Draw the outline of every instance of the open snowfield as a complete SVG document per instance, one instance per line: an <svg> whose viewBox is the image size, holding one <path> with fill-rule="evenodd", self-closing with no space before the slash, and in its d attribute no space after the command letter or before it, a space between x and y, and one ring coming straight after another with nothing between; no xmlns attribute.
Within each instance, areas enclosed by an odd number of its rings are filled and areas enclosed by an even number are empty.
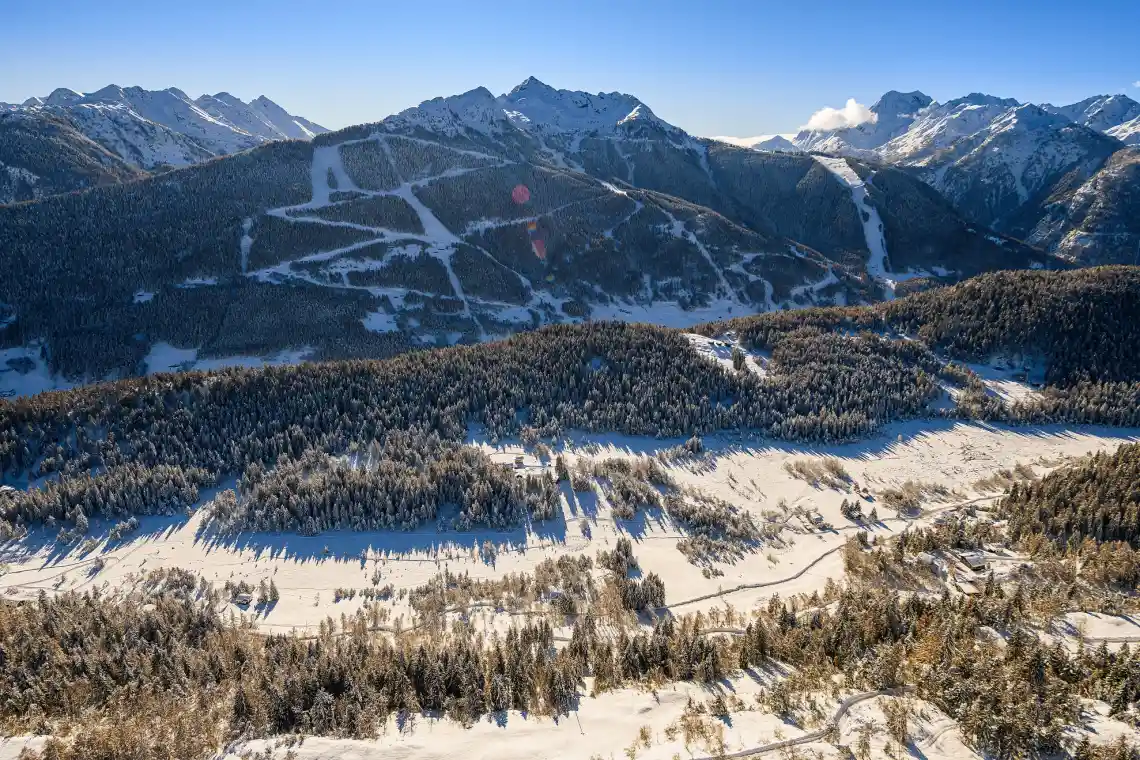
<svg viewBox="0 0 1140 760"><path fill-rule="evenodd" d="M686 757L704 757L715 753L712 747L696 741L687 750L681 737L670 741L663 735L667 726L680 718L690 697L700 703L713 698L713 692L692 683L678 683L656 692L627 689L581 700L580 710L557 720L530 717L515 711L489 716L467 729L451 721L431 722L419 717L413 730L401 731L395 720L390 720L385 733L376 741L355 741L312 737L296 748L298 760L329 760L333 758L441 760L457 756L474 760L529 760L533 758L608 757L637 742L640 728L649 727L651 747L639 749L637 757L669 759L678 751ZM729 687L751 710L731 715L729 720L710 719L721 726L726 749L737 750L805 734L803 730L783 723L778 717L756 709L755 696L761 683L750 678L733 679ZM268 742L252 742L241 749L261 750ZM230 754L226 760L236 760L237 754Z"/></svg>
<svg viewBox="0 0 1140 760"><path fill-rule="evenodd" d="M633 520L616 519L602 494L576 492L564 483L562 516L510 532L437 532L430 526L403 533L248 534L222 538L210 533L204 509L188 517L142 518L139 530L119 543L61 548L43 531L0 548L0 594L12 600L97 587L108 593L132 589L150 570L181 567L215 584L274 580L281 599L266 610L225 605L266 632L315 636L324 620L352 614L366 605L362 595L337 601L337 589L363 590L391 584L398 594L380 603L383 629L408 628L416 623L413 608L398 592L425 584L445 570L485 580L533 571L540 561L565 555L594 555L628 535L643 573L656 572L665 583L667 606L678 615L700 611L715 622L727 607L746 614L778 593L783 597L822 589L828 579L843 580L844 568L839 549L857 527L840 514L840 504L858 487L876 494L911 480L940 485L946 492L910 521L897 517L881 503L863 503L878 508L881 522L871 530L887 538L912 523L929 524L942 513L969 504L984 509L998 496L977 484L997 470L1025 463L1040 475L1065 461L1135 439L1140 431L1089 427L1006 427L930 421L890 425L880 436L860 443L816 448L744 437L708 437L703 454L666 465L673 479L752 512L759 523L778 523L778 534L711 576L677 551L682 532L663 514L640 514ZM632 688L581 698L577 712L556 720L517 713L496 714L469 727L419 716L411 726L390 721L384 734L372 742L309 737L293 749L302 760L333 758L580 758L620 756L646 725L651 739L636 752L641 758L712 757L716 748L667 737L665 729L682 715L689 697L702 702L714 695L698 684L678 683L652 693ZM727 718L716 719L727 752L741 752L793 738L825 757L837 756L834 746L816 737L853 691L819 695L819 724L795 727L756 707L755 695L765 676L732 679L727 690L741 700ZM976 757L963 743L954 723L930 706L913 699L913 743L929 759ZM560 450L572 468L577 458L643 457L675 446L681 441L577 434L566 437ZM1073 613L1068 620L1076 637L1140 639L1140 623L1129 618ZM845 489L815 486L793 476L784 466L791 461L835 457L851 478ZM495 460L533 473L553 465L517 442L491 443L474 430L467 443L483 447ZM871 719L884 726L879 702L895 697L867 694L846 707L838 723L843 743L853 744L858 727ZM450 613L487 632L504 631L528 608L477 605ZM1089 704L1090 724L1109 739L1129 729ZM0 760L17 757L23 739L0 744ZM265 749L265 741L229 748L232 759L241 751ZM498 545L493 561L479 554L485 540ZM556 641L569 635L569 627L555 624ZM108 525L93 525L92 536L105 536ZM882 731L873 754L883 755ZM813 525L812 514L832 527Z"/></svg>
<svg viewBox="0 0 1140 760"><path fill-rule="evenodd" d="M487 580L530 571L542 560L612 548L618 536L629 535L643 572L655 572L665 581L667 605L683 613L727 605L747 611L779 591L782 596L821 588L828 578L840 579L844 570L837 550L857 527L840 515L840 505L853 492L813 486L790 475L784 465L793 460L836 456L856 484L876 492L913 480L941 485L948 490L942 501L929 503L919 523L933 520L938 512L969 501L984 507L995 494L976 490L974 484L997 470L1026 462L1040 474L1065 459L1112 448L1135 437L1137 431L1058 427L999 428L979 424L917 423L890 425L883 436L857 444L812 448L763 440L706 438L707 455L668 466L673 479L752 512L760 524L777 522L781 540L762 544L735 563L718 565L724 576L709 578L680 554L675 546L683 534L664 514L640 515L632 520L615 519L604 497L563 487L562 517L513 531L438 532L428 525L411 532L375 533L331 532L309 537L292 534L247 534L222 538L209 532L202 509L190 517L142 518L139 531L118 544L105 543L85 554L78 545L62 549L42 531L2 548L0 560L9 566L0 579L0 592L11 598L31 598L41 591L130 587L148 571L164 567L185 568L216 584L273 580L282 593L279 603L253 619L264 630L313 632L325 618L354 613L363 603L362 597L335 601L335 590L371 588L374 571L380 570L380 584L410 589L428 582L444 569ZM638 437L580 435L567 439L564 454L571 465L578 456L599 459L648 455L679 443ZM491 444L474 434L469 442L486 447L494 459L509 464L525 449L519 444ZM874 530L891 535L908 523L880 504L882 520ZM402 615L406 626L412 612L405 602L389 602L391 621ZM493 563L479 556L478 549L487 539L499 547ZM835 528L823 531L795 512L812 512ZM537 472L552 465L527 453L524 469ZM498 616L488 608L477 615L490 620ZM251 613L234 606L234 615Z"/></svg>

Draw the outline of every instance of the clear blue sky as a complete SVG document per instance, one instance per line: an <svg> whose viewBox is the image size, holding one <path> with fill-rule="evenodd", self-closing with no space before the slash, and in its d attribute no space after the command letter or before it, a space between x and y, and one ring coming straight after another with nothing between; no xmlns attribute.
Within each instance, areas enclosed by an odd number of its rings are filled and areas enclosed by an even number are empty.
<svg viewBox="0 0 1140 760"><path fill-rule="evenodd" d="M940 101L976 90L1036 102L1066 103L1094 94L1125 91L1140 100L1140 3L1136 0L1036 0L957 0L953 2L765 2L580 0L571 2L384 0L293 3L234 0L119 2L112 0L5 0L0 15L0 101L17 102L62 86L89 92L111 83L157 89L175 85L194 97L223 90L247 100L263 93L289 110L332 128L378 119L433 96L452 94L483 85L497 95L531 74L556 87L594 91L623 91L638 96L660 116L698 135L751 135L794 130L822 105L841 106L849 96L869 105L886 89L920 89Z"/></svg>

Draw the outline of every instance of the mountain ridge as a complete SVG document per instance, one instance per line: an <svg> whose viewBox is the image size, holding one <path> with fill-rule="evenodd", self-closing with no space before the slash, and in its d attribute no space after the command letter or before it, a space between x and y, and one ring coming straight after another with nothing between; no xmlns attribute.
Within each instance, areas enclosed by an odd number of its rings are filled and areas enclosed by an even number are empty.
<svg viewBox="0 0 1140 760"><path fill-rule="evenodd" d="M890 91L870 108L876 119L855 126L823 131L802 130L791 141L795 149L851 157L906 169L948 198L964 216L1079 264L1123 263L1133 261L1136 230L1130 220L1140 213L1140 201L1132 180L1130 153L1120 153L1140 141L1140 103L1122 94L1094 96L1066 106L1038 105L976 92L940 104L919 93ZM1100 195L1095 215L1086 213L1094 187Z"/></svg>
<svg viewBox="0 0 1140 760"><path fill-rule="evenodd" d="M69 120L78 131L140 169L153 170L194 164L215 157L245 150L270 140L287 139L309 139L328 130L306 119L292 115L263 95L247 103L226 93L192 99L180 89L148 90L137 86L125 87L112 84L90 93L81 93L65 88L58 88L45 97L29 98L19 105L0 103L0 111L47 111L57 118Z"/></svg>
<svg viewBox="0 0 1140 760"><path fill-rule="evenodd" d="M1051 265L1037 251L963 219L931 189L896 169L796 154L760 153L694 137L658 118L633 96L556 91L533 80L498 98L483 88L422 104L376 123L318 135L311 141L281 141L126 185L0 209L0 241L14 278L0 285L0 298L14 313L0 338L14 360L56 383L234 361L383 356L422 346L474 342L554 323L612 318L682 325L779 308L870 302L992 269Z"/></svg>

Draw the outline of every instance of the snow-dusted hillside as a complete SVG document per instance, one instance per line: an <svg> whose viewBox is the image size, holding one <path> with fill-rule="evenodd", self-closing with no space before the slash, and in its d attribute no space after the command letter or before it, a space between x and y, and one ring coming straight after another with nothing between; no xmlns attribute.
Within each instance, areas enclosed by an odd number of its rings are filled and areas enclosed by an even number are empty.
<svg viewBox="0 0 1140 760"><path fill-rule="evenodd" d="M379 123L345 130L354 138L401 134L434 141L444 136L451 147L471 149L598 177L614 188L614 183L680 198L713 211L745 229L775 232L823 253L828 259L864 261L846 273L863 280L876 260L885 260L878 243L869 247L862 220L867 211L808 155L761 160L751 151L735 149L714 140L697 139L656 116L648 106L632 95L558 90L531 77L501 97L482 87L456 96L433 99ZM903 232L908 250L923 251L914 270L928 276L936 270L956 276L976 271L960 259L970 258L981 247L994 247L993 236L950 220L954 213L947 207L934 210L920 194L919 188L900 180L869 191L882 208L886 224L873 237L877 242ZM871 271L869 293L839 295L840 285L809 287L802 281L764 293L756 281L765 279L741 269L739 262L728 267L729 277L748 276L735 287L757 293L746 300L769 307L791 294L802 298L876 298L910 273L905 268L889 279ZM875 105L883 115L878 123L887 134L895 131L930 99L920 93L889 93ZM768 154L803 152L780 135L765 142ZM989 252L994 263L1013 253L1019 262L1006 261L1007 266L1027 265L1017 245ZM467 229L488 236L488 229L503 229L494 218L469 220ZM938 234L924 237L919 228L929 225L937 218ZM948 235L955 239L954 251L943 248ZM767 188L761 196L753 190L759 185ZM832 277L828 269L816 283ZM928 216L912 214L923 206Z"/></svg>
<svg viewBox="0 0 1140 760"><path fill-rule="evenodd" d="M633 123L649 123L669 132L680 132L677 128L657 118L646 105L633 96L617 92L592 94L586 92L555 89L532 76L497 100L510 120L521 128L548 134L554 133L613 134L623 126Z"/></svg>
<svg viewBox="0 0 1140 760"><path fill-rule="evenodd" d="M94 102L73 104L62 115L67 117L88 137L129 162L146 170L151 170L167 166L174 167L190 165L213 158L216 154L193 138L144 117L125 103Z"/></svg>
<svg viewBox="0 0 1140 760"><path fill-rule="evenodd" d="M146 169L194 164L213 157L241 151L271 140L288 139L308 139L327 130L303 118L294 116L264 96L246 103L226 93L192 99L179 89L154 90L111 85L86 95L62 87L43 98L31 98L19 105L0 105L0 110L43 111L68 120L83 134L134 165Z"/></svg>
<svg viewBox="0 0 1140 760"><path fill-rule="evenodd" d="M583 139L596 138L667 136L680 141L694 140L682 130L658 118L649 107L633 96L616 92L592 94L584 92L555 89L531 76L506 94L497 97L483 86L456 96L434 98L382 121L385 130L422 131L448 137L479 135L486 138L505 139L508 144L517 145L520 140L533 142L542 151L553 157L561 157L562 152L579 153Z"/></svg>
<svg viewBox="0 0 1140 760"><path fill-rule="evenodd" d="M889 91L870 107L873 119L857 125L836 130L824 131L802 130L792 141L795 146L804 151L814 151L861 157L869 157L874 155L875 150L897 136L906 132L926 107L931 106L932 98L918 91L907 93Z"/></svg>
<svg viewBox="0 0 1140 760"><path fill-rule="evenodd" d="M123 88L111 85L98 91L84 95L79 104L101 103L125 105L141 117L191 138L215 155L236 152L253 146L262 141L247 132L233 127L212 116L198 106L183 92L175 88L150 92L138 87Z"/></svg>
<svg viewBox="0 0 1140 760"><path fill-rule="evenodd" d="M891 91L869 109L871 118L853 126L827 130L802 130L791 142L798 149L891 164L909 169L953 203L967 219L1046 247L1049 251L1082 261L1114 261L1135 255L1125 231L1105 220L1125 218L1137 191L1130 171L1096 175L1125 144L1140 144L1140 103L1120 94L1095 96L1067 106L1034 105L978 92L940 104L919 93L904 94ZM1131 166L1131 159L1120 159L1115 166ZM1075 239L1074 223L1082 233ZM1098 213L1084 213L1093 206Z"/></svg>
<svg viewBox="0 0 1140 760"><path fill-rule="evenodd" d="M905 132L892 139L878 149L878 156L890 162L916 163L921 164L935 154L949 147L961 138L977 134L991 124L994 120L1020 105L1017 101L975 93L970 95L941 104L931 104L921 111Z"/></svg>
<svg viewBox="0 0 1140 760"><path fill-rule="evenodd" d="M292 116L277 104L263 96L246 103L228 93L223 92L215 95L204 95L194 101L197 106L214 118L235 130L268 140L279 139L309 139L328 130L300 117Z"/></svg>
<svg viewBox="0 0 1140 760"><path fill-rule="evenodd" d="M1029 105L1012 98L1003 98L981 93L974 93L940 104L919 92L905 93L890 91L870 108L873 118L857 125L828 130L803 129L791 140L799 149L902 163L923 163L932 155L950 147L956 140L977 136L1013 110ZM1095 96L1067 106L1040 105L1034 107L1059 118L1120 139L1140 139L1140 104L1124 94Z"/></svg>
<svg viewBox="0 0 1140 760"><path fill-rule="evenodd" d="M1047 198L1042 207L1043 214L1026 237L1028 242L1054 251L1080 264L1136 263L1140 254L1140 171L1140 148L1132 147L1115 152L1099 170L1086 179L1063 183Z"/></svg>
<svg viewBox="0 0 1140 760"><path fill-rule="evenodd" d="M1113 129L1140 117L1140 103L1123 94L1094 96L1067 106L1057 107L1047 104L1042 107L1046 110L1061 115L1070 120L1092 129L1110 134Z"/></svg>
<svg viewBox="0 0 1140 760"><path fill-rule="evenodd" d="M10 240L15 277L0 283L0 301L11 304L21 325L90 324L89 311L114 317L92 334L32 331L23 346L46 340L51 370L65 377L106 377L205 361L256 361L258 357L385 356L419 346L479 341L550 323L614 318L681 326L774 309L874 301L890 295L898 282L917 277L954 280L994 268L1027 268L1041 255L964 219L912 176L858 162L827 167L811 155L748 150L694 137L655 116L648 106L630 95L562 91L530 79L501 97L482 89L427 101L381 122L316 136L311 142L281 141L121 188L56 199L0 214L0 239ZM217 124L237 121L241 113L225 95L202 101ZM78 103L68 108L125 108L121 105ZM78 290L100 294L91 302L70 297ZM15 282L38 282L35 297ZM75 102L72 95L56 94L56 102Z"/></svg>
<svg viewBox="0 0 1140 760"><path fill-rule="evenodd" d="M1050 192L1055 183L1070 172L1077 171L1083 176L1091 176L1120 145L1115 140L1034 105L1021 105L1006 111L977 132L960 138L937 155L922 159L923 178L973 218L998 227L1015 224L1020 211L1031 209L1035 200Z"/></svg>
<svg viewBox="0 0 1140 760"><path fill-rule="evenodd" d="M31 200L70 191L131 180L143 174L121 158L82 134L71 122L42 111L0 112L0 204Z"/></svg>
<svg viewBox="0 0 1140 760"><path fill-rule="evenodd" d="M1107 134L1129 145L1140 145L1140 115L1131 120L1120 124L1111 128L1106 131Z"/></svg>

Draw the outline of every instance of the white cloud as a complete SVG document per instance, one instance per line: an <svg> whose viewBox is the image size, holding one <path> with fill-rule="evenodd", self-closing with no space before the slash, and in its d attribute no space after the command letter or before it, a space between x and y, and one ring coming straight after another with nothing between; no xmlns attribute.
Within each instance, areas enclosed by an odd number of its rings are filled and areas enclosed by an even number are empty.
<svg viewBox="0 0 1140 760"><path fill-rule="evenodd" d="M814 113L810 118L804 129L814 131L825 131L851 127L868 122L873 123L877 121L877 115L864 105L851 98L842 109L826 107Z"/></svg>
<svg viewBox="0 0 1140 760"><path fill-rule="evenodd" d="M1132 86L1136 88L1140 88L1140 80L1134 81Z"/></svg>

